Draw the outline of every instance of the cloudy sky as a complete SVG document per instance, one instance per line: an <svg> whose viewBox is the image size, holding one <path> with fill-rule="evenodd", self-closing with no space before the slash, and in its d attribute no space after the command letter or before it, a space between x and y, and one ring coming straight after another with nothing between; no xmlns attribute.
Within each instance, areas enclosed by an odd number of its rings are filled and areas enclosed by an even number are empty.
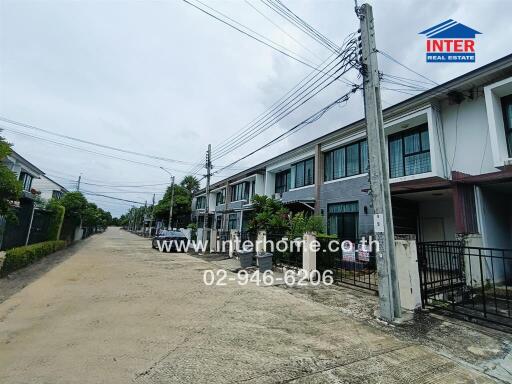
<svg viewBox="0 0 512 384"><path fill-rule="evenodd" d="M0 0L0 116L60 134L109 146L183 162L172 162L118 152L0 121L2 133L19 153L69 189L75 189L77 176L82 175L82 190L140 202L161 197L169 178L160 166L175 174L177 181L196 168L192 164L202 161L208 143L215 147L242 129L311 72L310 68L243 35L180 0L141 1L129 0ZM470 0L373 0L378 48L436 82L441 83L510 53L512 1ZM330 51L287 22L260 0L215 1L189 0L202 8L211 7L316 65L329 57ZM424 54L424 38L417 33L450 17L483 33L477 37L477 62L473 64L426 64ZM323 118L284 140L215 175L214 182L240 169L260 162L362 117L362 96L357 92L347 104L332 109ZM349 34L358 30L353 0L321 1L282 0L289 8L338 45ZM337 81L299 109L243 146L238 146L214 163L217 170L277 136L349 90L347 85ZM378 64L385 74L426 81L380 55ZM88 199L118 216L132 204L87 194ZM385 107L411 96L394 90L383 90L382 99ZM346 76L347 80L359 82L353 69Z"/></svg>

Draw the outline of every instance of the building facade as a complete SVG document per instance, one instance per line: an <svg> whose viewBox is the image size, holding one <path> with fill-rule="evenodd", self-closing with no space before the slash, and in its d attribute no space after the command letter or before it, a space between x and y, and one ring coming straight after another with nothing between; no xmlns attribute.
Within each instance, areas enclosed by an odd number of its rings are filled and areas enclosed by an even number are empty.
<svg viewBox="0 0 512 384"><path fill-rule="evenodd" d="M479 246L512 249L512 54L383 110L388 150L388 156L395 234L414 234L420 242L454 240L462 236L471 236ZM364 120L359 120L212 185L210 195L205 197L204 190L197 193L192 202L193 218L201 227L204 220L207 197L209 201L208 227L222 230L246 228L251 211L251 198L256 194L263 194L280 200L293 211L301 211L322 216L328 232L344 239L356 239L373 233L373 214L368 175L368 152Z"/></svg>

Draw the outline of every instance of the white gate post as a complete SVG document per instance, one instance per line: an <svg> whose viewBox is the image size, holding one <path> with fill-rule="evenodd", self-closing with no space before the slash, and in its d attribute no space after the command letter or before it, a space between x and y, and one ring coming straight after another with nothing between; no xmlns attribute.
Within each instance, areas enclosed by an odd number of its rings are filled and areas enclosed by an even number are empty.
<svg viewBox="0 0 512 384"><path fill-rule="evenodd" d="M302 268L306 271L306 275L309 280L309 275L312 271L316 270L316 248L315 243L317 243L316 236L311 233L305 233L303 237L304 242L303 247L303 262Z"/></svg>
<svg viewBox="0 0 512 384"><path fill-rule="evenodd" d="M421 288L419 275L417 250L416 241L411 239L410 240L396 239L395 242L395 250L398 282L401 302L401 307L406 310L411 311L421 307Z"/></svg>

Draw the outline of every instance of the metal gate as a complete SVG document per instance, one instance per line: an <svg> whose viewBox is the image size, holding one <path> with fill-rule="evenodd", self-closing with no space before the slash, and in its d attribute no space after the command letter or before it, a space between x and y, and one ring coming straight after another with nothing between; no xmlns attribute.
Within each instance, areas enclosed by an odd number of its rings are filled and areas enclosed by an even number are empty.
<svg viewBox="0 0 512 384"><path fill-rule="evenodd" d="M493 248L469 247L458 241L444 241L440 242L428 242L418 243L418 260L423 308L427 306L448 311L460 315L466 319L481 319L487 322L512 327L512 250Z"/></svg>

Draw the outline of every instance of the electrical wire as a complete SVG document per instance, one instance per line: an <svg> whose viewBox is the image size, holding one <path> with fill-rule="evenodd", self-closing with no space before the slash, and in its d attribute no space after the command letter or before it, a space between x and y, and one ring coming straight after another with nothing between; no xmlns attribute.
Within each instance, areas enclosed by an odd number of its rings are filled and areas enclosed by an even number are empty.
<svg viewBox="0 0 512 384"><path fill-rule="evenodd" d="M218 171L221 171L228 168L231 166L269 146L277 142L291 132L296 131L316 121L322 117L327 111L336 105L345 102L349 99L351 94L357 91L359 89L353 89L342 96L318 111L299 123L294 126L290 128L285 132L254 150L229 164Z"/></svg>

